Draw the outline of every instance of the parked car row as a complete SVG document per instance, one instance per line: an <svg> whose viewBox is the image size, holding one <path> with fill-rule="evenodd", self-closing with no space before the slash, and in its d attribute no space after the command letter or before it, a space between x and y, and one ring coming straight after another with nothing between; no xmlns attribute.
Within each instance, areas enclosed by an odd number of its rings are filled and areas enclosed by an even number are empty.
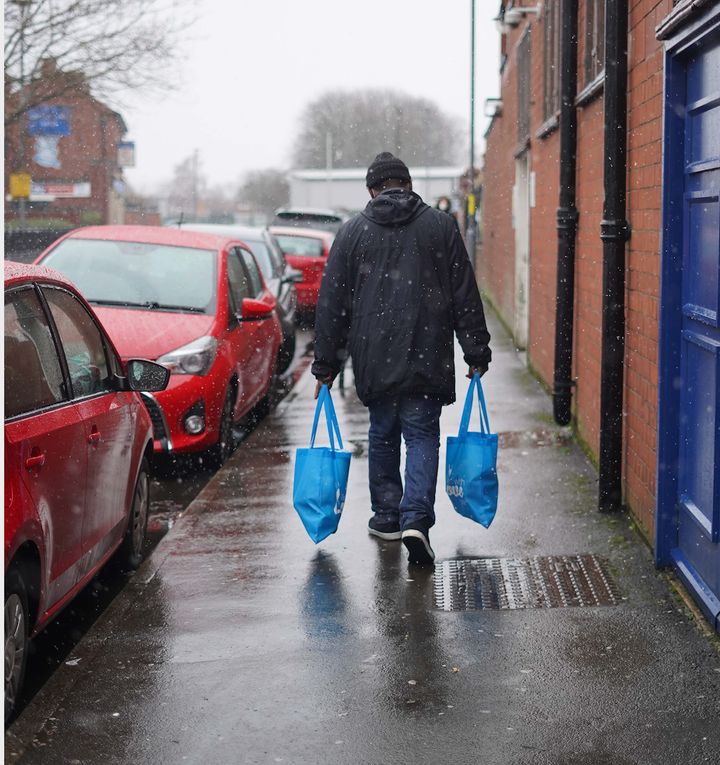
<svg viewBox="0 0 720 765"><path fill-rule="evenodd" d="M152 456L173 453L200 453L213 465L220 466L233 450L233 426L266 401L275 375L286 371L295 353L295 309L315 300L331 234L320 231L320 240L285 243L290 257L286 260L277 238L266 229L185 225L182 229L145 226L103 226L75 229L50 246L32 266L5 264L5 719L12 717L22 685L29 641L114 557L130 568L140 562L147 524Z"/></svg>
<svg viewBox="0 0 720 765"><path fill-rule="evenodd" d="M80 228L64 236L37 260L67 275L93 306L119 349L121 357L141 356L156 360L172 371L167 389L154 395L143 396L153 422L155 453L204 453L218 467L232 451L232 428L267 396L277 368L282 335L276 296L271 293L252 253L241 239L215 234L159 227L122 226Z"/></svg>
<svg viewBox="0 0 720 765"><path fill-rule="evenodd" d="M301 273L302 278L297 284L297 307L305 316L313 314L318 299L320 284L334 236L331 232L319 229L292 227L271 226L270 230L290 265Z"/></svg>
<svg viewBox="0 0 720 765"><path fill-rule="evenodd" d="M276 240L267 228L243 226L227 224L208 224L184 223L181 229L208 233L240 239L249 246L260 268L268 288L277 300L277 311L282 330L282 341L279 353L277 371L281 374L287 370L294 356L295 350L296 314L298 299L295 284L303 280L302 272L295 270L284 256Z"/></svg>
<svg viewBox="0 0 720 765"><path fill-rule="evenodd" d="M324 230L336 234L340 227L350 216L347 212L333 209L301 207L294 207L290 208L279 208L275 213L272 225L282 226L286 227L291 226Z"/></svg>

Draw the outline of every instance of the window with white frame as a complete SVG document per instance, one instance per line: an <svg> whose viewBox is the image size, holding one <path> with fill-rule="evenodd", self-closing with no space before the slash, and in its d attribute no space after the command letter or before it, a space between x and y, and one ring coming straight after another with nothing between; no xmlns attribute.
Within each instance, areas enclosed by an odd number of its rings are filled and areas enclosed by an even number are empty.
<svg viewBox="0 0 720 765"><path fill-rule="evenodd" d="M553 118L560 108L560 12L561 0L546 0L544 5L543 24L544 51L543 100L543 121Z"/></svg>
<svg viewBox="0 0 720 765"><path fill-rule="evenodd" d="M530 138L531 79L531 45L530 28L525 33L519 45L517 55L518 75L517 82L518 104L518 143L523 146Z"/></svg>
<svg viewBox="0 0 720 765"><path fill-rule="evenodd" d="M586 0L585 29L585 60L584 64L585 74L585 86L591 83L604 71L605 35L605 0Z"/></svg>

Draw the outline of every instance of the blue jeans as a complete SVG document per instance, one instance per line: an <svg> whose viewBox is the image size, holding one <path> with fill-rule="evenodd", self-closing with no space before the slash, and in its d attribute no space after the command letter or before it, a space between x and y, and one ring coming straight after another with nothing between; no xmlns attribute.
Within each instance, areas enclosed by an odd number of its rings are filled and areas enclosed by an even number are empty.
<svg viewBox="0 0 720 765"><path fill-rule="evenodd" d="M370 422L369 437L369 479L372 510L381 522L399 522L402 529L418 523L429 529L435 522L434 504L438 468L439 436L439 421L442 405L438 400L422 395L403 395L380 400L369 405ZM400 472L400 454L401 436L405 440L406 448L405 483L404 490Z"/></svg>

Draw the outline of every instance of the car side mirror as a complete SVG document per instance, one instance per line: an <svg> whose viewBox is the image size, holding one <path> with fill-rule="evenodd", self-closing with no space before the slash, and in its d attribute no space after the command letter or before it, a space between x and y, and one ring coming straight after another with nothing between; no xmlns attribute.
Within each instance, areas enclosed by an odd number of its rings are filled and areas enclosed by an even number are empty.
<svg viewBox="0 0 720 765"><path fill-rule="evenodd" d="M283 283L298 283L302 282L304 277L302 272L300 270L288 267L285 272L282 278Z"/></svg>
<svg viewBox="0 0 720 765"><path fill-rule="evenodd" d="M270 317L275 305L264 301L250 298L245 298L242 302L241 314L238 318L239 321L257 321L266 319Z"/></svg>
<svg viewBox="0 0 720 765"><path fill-rule="evenodd" d="M142 392L156 392L164 390L167 386L170 378L170 371L164 366L155 362L143 359L130 359L127 363L127 377L128 385L131 390Z"/></svg>

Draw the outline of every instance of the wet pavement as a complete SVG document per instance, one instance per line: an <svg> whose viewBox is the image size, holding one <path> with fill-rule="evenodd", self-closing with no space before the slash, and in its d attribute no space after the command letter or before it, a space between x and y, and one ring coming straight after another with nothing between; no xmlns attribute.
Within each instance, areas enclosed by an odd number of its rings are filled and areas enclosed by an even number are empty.
<svg viewBox="0 0 720 765"><path fill-rule="evenodd" d="M22 711L58 668L70 655L76 645L127 584L131 574L109 564L89 584L30 644L23 688L18 701L18 714ZM172 459L154 460L150 497L151 501L144 555L148 556L216 472L204 468L197 456L176 456ZM276 406L290 391L310 362L313 335L309 328L299 328L297 332L296 356L285 375L276 379L271 390L271 406ZM240 446L258 424L256 415L250 415L234 428L235 443Z"/></svg>
<svg viewBox="0 0 720 765"><path fill-rule="evenodd" d="M494 362L485 382L492 428L501 433L499 511L489 531L455 514L439 482L436 525L430 535L439 561L436 570L408 566L402 546L368 537L367 414L350 390L333 395L344 436L353 453L347 502L338 533L316 547L307 537L291 503L294 448L308 444L314 380L307 374L216 474L5 736L7 763L349 763L434 765L444 763L595 765L714 763L720 761L720 658L717 639L705 634L653 564L651 554L625 516L607 517L595 513L596 473L567 432L552 425L550 401L525 369L499 324L493 322ZM448 611L436 607L435 590L446 561L487 558L519 560L594 554L604 561L617 593L617 605ZM457 432L460 405L443 410L443 436Z"/></svg>
<svg viewBox="0 0 720 765"><path fill-rule="evenodd" d="M68 658L76 645L127 584L131 574L109 564L89 584L30 644L24 682L18 705L19 712L24 709L62 663ZM151 501L145 549L145 554L149 555L159 542L172 527L179 516L201 490L211 477L213 473L182 470L174 475L154 478L151 487Z"/></svg>

